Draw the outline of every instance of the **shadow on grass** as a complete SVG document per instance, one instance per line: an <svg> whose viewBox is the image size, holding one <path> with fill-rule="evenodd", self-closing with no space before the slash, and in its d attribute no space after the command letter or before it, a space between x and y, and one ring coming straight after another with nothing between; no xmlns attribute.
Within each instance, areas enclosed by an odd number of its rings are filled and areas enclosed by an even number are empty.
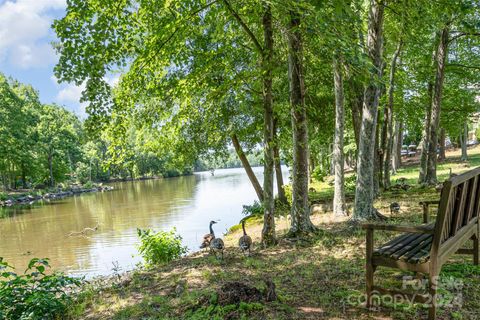
<svg viewBox="0 0 480 320"><path fill-rule="evenodd" d="M79 318L104 319L393 319L424 319L428 310L421 305L399 304L388 303L368 312L363 305L365 284L364 277L364 231L344 223L330 223L321 226L322 232L300 245L282 244L266 250L256 250L251 257L243 257L234 249L227 250L225 261L218 261L207 255L198 254L175 262L170 265L146 272L138 272L127 285L112 289L87 300L90 304ZM477 319L480 315L479 301L480 268L471 265L471 257L456 256L452 262L444 267L442 277L455 277L465 284L461 291L464 298L462 306L440 308L441 319ZM263 290L266 278L273 279L279 301L271 302L242 303L235 305L221 306L217 304L216 291L226 282L239 281ZM402 276L413 274L380 267L376 273L376 283L389 288L402 286ZM386 241L392 234L378 232L375 240L377 245ZM412 215L399 217L396 222L412 221Z"/></svg>

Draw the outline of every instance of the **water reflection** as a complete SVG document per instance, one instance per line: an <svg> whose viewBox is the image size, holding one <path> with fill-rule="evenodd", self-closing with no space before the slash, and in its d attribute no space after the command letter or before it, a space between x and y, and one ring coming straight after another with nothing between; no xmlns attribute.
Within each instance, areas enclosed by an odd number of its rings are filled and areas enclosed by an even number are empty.
<svg viewBox="0 0 480 320"><path fill-rule="evenodd" d="M115 183L115 191L86 194L54 201L46 204L14 209L2 209L12 216L0 220L0 255L21 271L32 257L49 257L54 267L72 274L86 274L90 276L111 273L115 261L124 270L131 269L140 259L136 254L137 228L150 228L166 230L176 226L178 233L182 235L185 244L192 250L197 250L199 242L208 230L208 222L213 219L220 220L216 227L216 231L219 235L241 218L242 205L252 203L256 198L255 193L242 169L216 170L214 177L208 172L185 177L157 180ZM100 228L89 237L67 236L72 231L80 231L87 227L93 227L98 224ZM260 168L255 168L256 175L262 180Z"/></svg>

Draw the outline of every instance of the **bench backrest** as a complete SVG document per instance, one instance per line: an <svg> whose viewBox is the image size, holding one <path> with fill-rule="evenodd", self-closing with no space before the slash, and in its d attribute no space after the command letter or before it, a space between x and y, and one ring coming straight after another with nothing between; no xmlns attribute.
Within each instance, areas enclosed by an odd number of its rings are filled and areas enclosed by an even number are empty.
<svg viewBox="0 0 480 320"><path fill-rule="evenodd" d="M480 168L476 168L459 175L455 176L444 182L439 205L431 251L431 256L435 256L448 248L453 243L464 235L465 231L474 225L479 216L480 208Z"/></svg>

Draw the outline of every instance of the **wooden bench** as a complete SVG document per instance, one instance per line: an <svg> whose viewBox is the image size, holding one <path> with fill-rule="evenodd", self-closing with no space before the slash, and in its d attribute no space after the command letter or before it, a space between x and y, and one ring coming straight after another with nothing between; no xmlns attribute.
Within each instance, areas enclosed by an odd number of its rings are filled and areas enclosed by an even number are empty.
<svg viewBox="0 0 480 320"><path fill-rule="evenodd" d="M435 319L437 303L437 282L442 266L454 253L467 254L472 254L474 265L479 265L479 242L480 226L479 222L480 202L480 167L459 175L452 177L444 183L438 207L436 219L434 223L415 226L379 224L364 224L363 227L366 231L366 283L367 307L371 307L373 292L375 291L382 295L400 295L416 302L430 304L428 319ZM428 292L413 294L399 290L389 290L374 285L373 277L375 271L378 266L388 267L428 275ZM380 230L398 232L404 233L374 250L374 230ZM473 240L473 249L464 249L460 248L469 240ZM424 204L424 222L428 221L428 205L433 203Z"/></svg>

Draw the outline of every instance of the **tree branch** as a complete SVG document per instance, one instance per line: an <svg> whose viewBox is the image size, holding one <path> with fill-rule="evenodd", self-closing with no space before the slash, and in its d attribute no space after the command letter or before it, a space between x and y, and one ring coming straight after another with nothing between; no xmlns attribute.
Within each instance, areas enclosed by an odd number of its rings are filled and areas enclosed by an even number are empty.
<svg viewBox="0 0 480 320"><path fill-rule="evenodd" d="M480 66L471 66L460 64L447 64L446 67L457 67L464 68L479 69L480 71Z"/></svg>
<svg viewBox="0 0 480 320"><path fill-rule="evenodd" d="M228 1L229 0L223 0L224 3L228 10L241 26L250 38L254 44L256 49L260 55L263 55L264 51L264 49L256 37L250 29L238 14L232 7Z"/></svg>
<svg viewBox="0 0 480 320"><path fill-rule="evenodd" d="M459 33L455 35L450 38L449 43L452 42L457 39L461 37L468 36L480 36L480 32L475 32L471 33L467 32L457 32Z"/></svg>

